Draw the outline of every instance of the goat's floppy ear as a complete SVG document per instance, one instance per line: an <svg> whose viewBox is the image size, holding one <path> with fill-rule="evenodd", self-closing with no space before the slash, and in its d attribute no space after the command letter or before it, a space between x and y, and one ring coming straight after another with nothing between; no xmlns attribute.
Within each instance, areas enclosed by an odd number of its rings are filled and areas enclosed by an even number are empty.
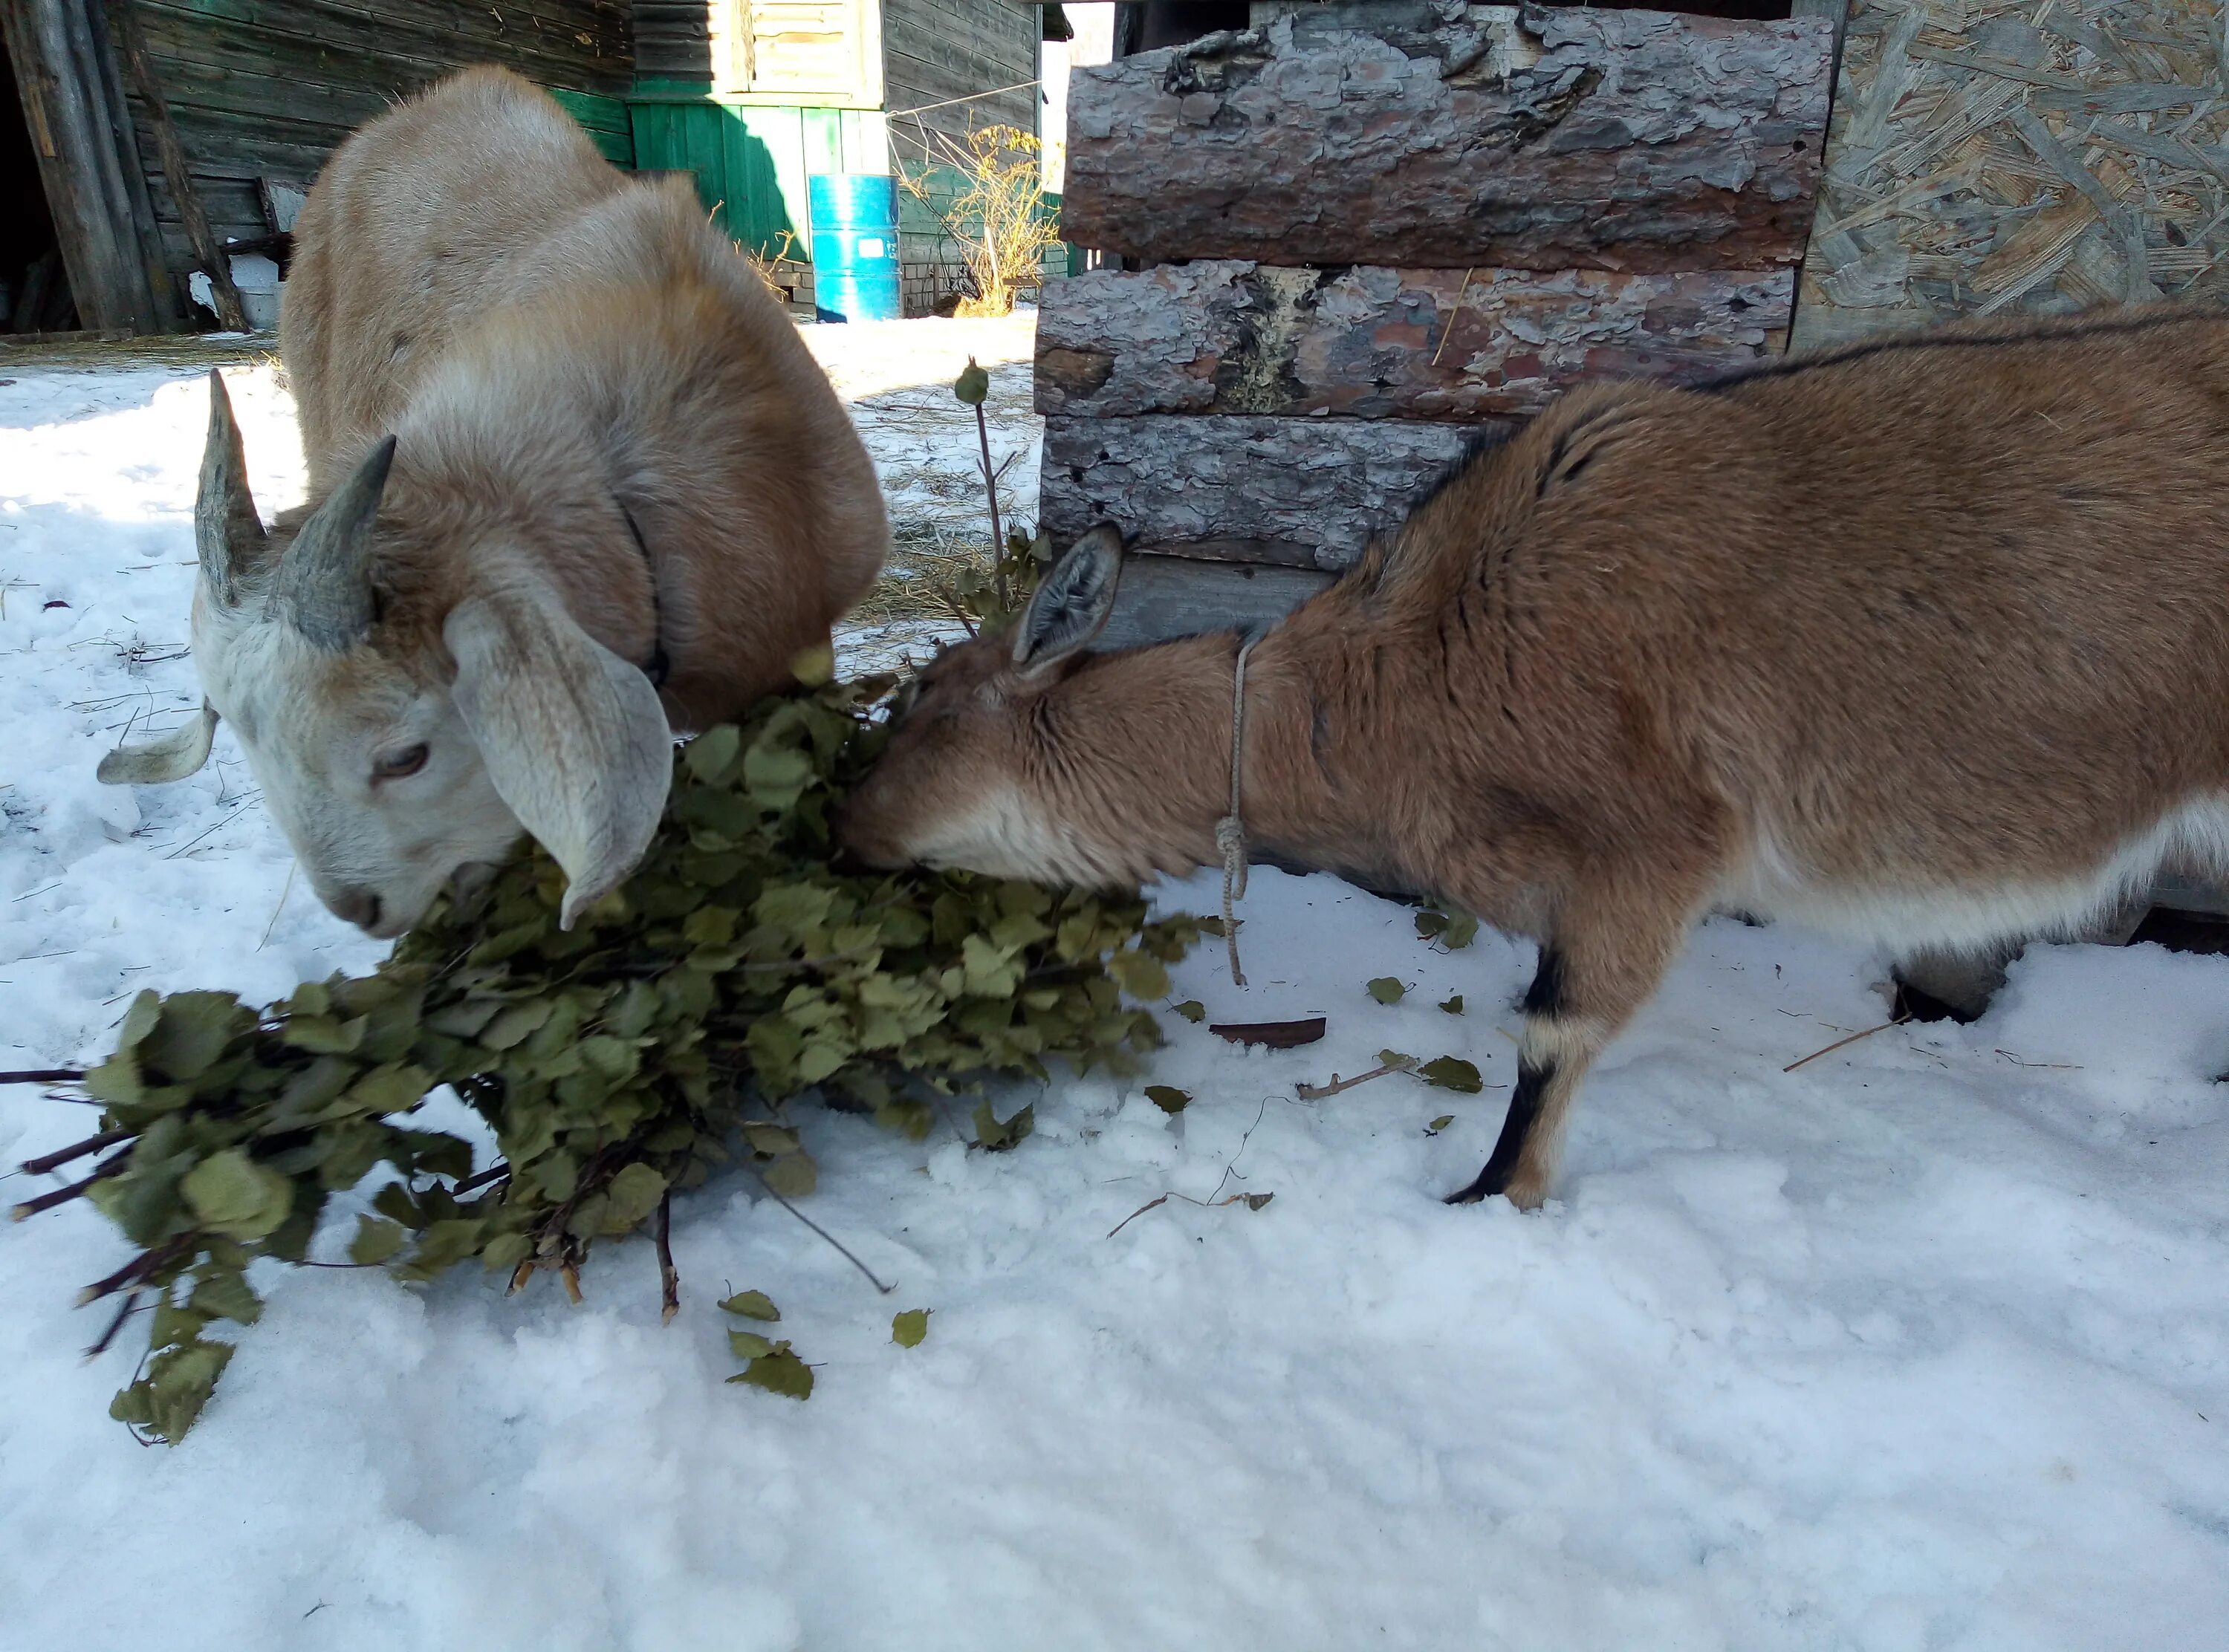
<svg viewBox="0 0 2229 1652"><path fill-rule="evenodd" d="M160 784L182 779L198 771L208 761L219 715L206 701L195 718L170 734L135 745L120 746L103 757L96 771L99 782L108 784Z"/></svg>
<svg viewBox="0 0 2229 1652"><path fill-rule="evenodd" d="M459 668L453 695L500 797L568 874L560 926L569 930L581 912L627 878L652 842L671 778L673 740L658 693L642 672L588 636L546 589L510 589L459 603L444 623L444 637Z"/></svg>
<svg viewBox="0 0 2229 1652"><path fill-rule="evenodd" d="M1049 669L1089 645L1103 629L1111 615L1120 579L1122 549L1121 532L1111 524L1102 524L1081 537L1044 575L1017 626L1012 656L1014 663L1032 675Z"/></svg>

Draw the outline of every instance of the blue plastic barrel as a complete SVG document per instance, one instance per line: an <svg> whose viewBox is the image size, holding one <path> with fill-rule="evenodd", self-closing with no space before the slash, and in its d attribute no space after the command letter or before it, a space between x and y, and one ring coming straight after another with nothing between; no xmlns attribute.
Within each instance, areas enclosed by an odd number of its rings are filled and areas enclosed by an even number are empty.
<svg viewBox="0 0 2229 1652"><path fill-rule="evenodd" d="M902 315L895 182L888 174L811 175L807 181L816 314L820 322L895 320Z"/></svg>

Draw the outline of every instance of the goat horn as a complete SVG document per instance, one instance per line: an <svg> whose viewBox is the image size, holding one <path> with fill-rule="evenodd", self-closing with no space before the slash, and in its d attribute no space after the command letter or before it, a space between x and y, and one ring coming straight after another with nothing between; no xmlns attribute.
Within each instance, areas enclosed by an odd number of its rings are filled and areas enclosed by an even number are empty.
<svg viewBox="0 0 2229 1652"><path fill-rule="evenodd" d="M341 651L364 639L376 620L376 606L370 577L373 531L397 443L391 435L373 450L359 468L312 512L281 558L274 599L298 630L320 648Z"/></svg>
<svg viewBox="0 0 2229 1652"><path fill-rule="evenodd" d="M243 444L222 375L213 368L209 375L210 414L195 509L196 543L201 570L213 596L224 607L236 606L240 599L241 579L266 554L266 535L247 483Z"/></svg>

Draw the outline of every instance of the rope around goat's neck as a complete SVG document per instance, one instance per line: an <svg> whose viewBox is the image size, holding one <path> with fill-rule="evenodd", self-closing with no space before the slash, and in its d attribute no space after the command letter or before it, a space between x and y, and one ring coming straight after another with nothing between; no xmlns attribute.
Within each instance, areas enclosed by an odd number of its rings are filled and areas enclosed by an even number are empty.
<svg viewBox="0 0 2229 1652"><path fill-rule="evenodd" d="M1229 813L1216 823L1215 840L1224 859L1222 917L1231 979L1237 987L1247 985L1240 964L1234 905L1246 893L1248 865L1242 810L1242 787L1245 698L1244 684L1248 660L1258 637L1243 643L1237 653L1234 669Z"/></svg>

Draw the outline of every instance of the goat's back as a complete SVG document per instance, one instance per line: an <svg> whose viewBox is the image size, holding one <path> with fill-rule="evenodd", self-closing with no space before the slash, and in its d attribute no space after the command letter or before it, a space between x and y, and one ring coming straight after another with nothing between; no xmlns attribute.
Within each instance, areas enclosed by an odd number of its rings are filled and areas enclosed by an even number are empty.
<svg viewBox="0 0 2229 1652"><path fill-rule="evenodd" d="M606 163L578 126L549 95L509 71L479 67L454 77L366 124L337 150L312 189L295 228L296 251L280 324L280 346L298 404L313 497L338 480L332 471L392 427L422 367L440 358L462 324L500 298L504 267L612 196L637 187Z"/></svg>
<svg viewBox="0 0 2229 1652"><path fill-rule="evenodd" d="M1366 593L1425 635L1477 636L1463 669L1493 716L1459 735L1492 770L1569 776L1573 793L1639 764L1704 786L1742 823L1755 846L1828 881L2070 877L2184 806L2211 810L2229 787L2229 316L2210 310L2131 311L2032 327L1975 326L1779 364L1705 391L1620 386L1579 393L1468 469L1404 527Z"/></svg>

